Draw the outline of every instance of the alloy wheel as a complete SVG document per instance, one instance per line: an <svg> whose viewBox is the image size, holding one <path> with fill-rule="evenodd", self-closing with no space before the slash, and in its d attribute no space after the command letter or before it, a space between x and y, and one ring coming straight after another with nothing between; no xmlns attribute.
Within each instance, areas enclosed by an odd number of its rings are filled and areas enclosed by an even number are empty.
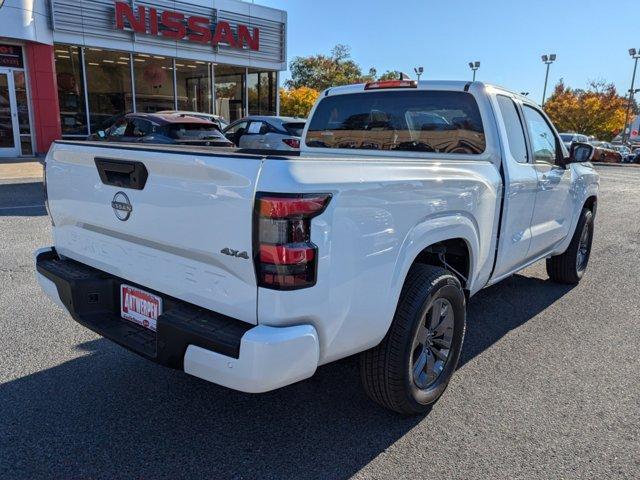
<svg viewBox="0 0 640 480"><path fill-rule="evenodd" d="M417 387L424 390L428 388L435 383L446 365L451 349L454 327L454 312L451 303L446 298L439 298L434 301L432 306L421 320L413 342L412 353L412 370L413 380Z"/></svg>

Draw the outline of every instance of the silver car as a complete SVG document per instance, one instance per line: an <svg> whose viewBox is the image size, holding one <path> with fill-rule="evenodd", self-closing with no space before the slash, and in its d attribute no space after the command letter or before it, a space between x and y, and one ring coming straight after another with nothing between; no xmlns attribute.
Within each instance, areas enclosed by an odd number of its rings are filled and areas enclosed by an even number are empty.
<svg viewBox="0 0 640 480"><path fill-rule="evenodd" d="M590 138L585 135L574 133L560 133L561 139L568 151L570 149L571 145L575 142L588 143Z"/></svg>
<svg viewBox="0 0 640 480"><path fill-rule="evenodd" d="M223 131L226 137L238 147L246 149L272 150L295 151L299 150L301 134L304 129L306 120L301 118L266 116L249 116L234 122Z"/></svg>
<svg viewBox="0 0 640 480"><path fill-rule="evenodd" d="M190 111L186 111L164 110L166 111L155 112L161 114L168 114L180 116L185 117L193 117L198 118L209 121L215 123L218 127L220 131L224 130L230 124L222 116L201 112Z"/></svg>

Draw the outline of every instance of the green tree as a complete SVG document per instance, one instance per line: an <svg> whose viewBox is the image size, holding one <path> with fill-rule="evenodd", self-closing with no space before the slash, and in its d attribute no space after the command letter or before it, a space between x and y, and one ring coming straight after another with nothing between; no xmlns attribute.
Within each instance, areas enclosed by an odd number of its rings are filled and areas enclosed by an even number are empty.
<svg viewBox="0 0 640 480"><path fill-rule="evenodd" d="M614 85L603 82L591 82L586 90L569 88L561 79L554 89L553 93L545 103L544 109L558 130L575 132L594 136L601 140L610 141L623 130L627 103L626 98L618 94Z"/></svg>
<svg viewBox="0 0 640 480"><path fill-rule="evenodd" d="M402 75L402 72L395 70L388 70L385 72L376 79L380 81L391 80L397 80L401 79Z"/></svg>
<svg viewBox="0 0 640 480"><path fill-rule="evenodd" d="M285 84L287 88L292 89L307 87L319 91L335 86L365 82L375 78L375 69L371 69L368 75L363 74L361 68L351 57L350 47L339 44L333 48L330 55L321 54L304 57L295 57L290 63L291 78Z"/></svg>

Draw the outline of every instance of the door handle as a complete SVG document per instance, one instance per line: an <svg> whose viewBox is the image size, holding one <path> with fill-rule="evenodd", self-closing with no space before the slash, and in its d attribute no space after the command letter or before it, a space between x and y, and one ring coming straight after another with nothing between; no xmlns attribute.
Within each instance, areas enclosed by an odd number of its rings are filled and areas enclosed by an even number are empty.
<svg viewBox="0 0 640 480"><path fill-rule="evenodd" d="M539 189L540 190L544 190L548 188L551 183L551 181L547 175L545 174L546 175L542 175L541 179L538 181Z"/></svg>

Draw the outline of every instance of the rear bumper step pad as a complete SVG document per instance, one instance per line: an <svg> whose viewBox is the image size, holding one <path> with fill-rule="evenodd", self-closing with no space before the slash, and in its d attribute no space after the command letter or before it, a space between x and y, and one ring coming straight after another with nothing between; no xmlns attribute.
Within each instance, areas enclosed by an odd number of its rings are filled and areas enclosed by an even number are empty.
<svg viewBox="0 0 640 480"><path fill-rule="evenodd" d="M53 249L38 254L36 261L37 271L55 284L61 301L74 319L80 324L136 353L159 364L178 369L184 369L184 358L189 344L233 358L239 358L241 340L244 334L255 326L184 302L114 276L70 259L61 259ZM157 333L120 317L120 287L122 283L134 286L158 295L162 298L164 311L157 319Z"/></svg>

